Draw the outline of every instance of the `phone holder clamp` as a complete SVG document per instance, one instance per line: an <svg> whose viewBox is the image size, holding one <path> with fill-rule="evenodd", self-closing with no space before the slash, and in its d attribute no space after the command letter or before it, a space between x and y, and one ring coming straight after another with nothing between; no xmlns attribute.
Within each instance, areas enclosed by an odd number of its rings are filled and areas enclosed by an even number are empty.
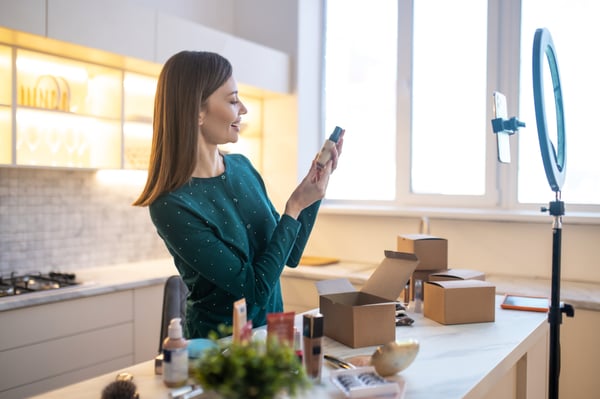
<svg viewBox="0 0 600 399"><path fill-rule="evenodd" d="M508 133L510 135L517 133L519 128L526 126L525 122L520 121L515 117L513 117L508 120L501 118L497 118L491 120L493 131L496 134L502 132Z"/></svg>

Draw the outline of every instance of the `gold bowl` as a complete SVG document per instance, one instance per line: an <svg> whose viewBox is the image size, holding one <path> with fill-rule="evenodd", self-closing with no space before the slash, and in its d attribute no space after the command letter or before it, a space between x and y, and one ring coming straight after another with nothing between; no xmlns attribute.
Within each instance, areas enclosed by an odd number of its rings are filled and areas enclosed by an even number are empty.
<svg viewBox="0 0 600 399"><path fill-rule="evenodd" d="M418 354L419 348L419 342L415 338L402 341L393 341L383 345L379 346L371 356L371 363L378 374L384 377L391 376L398 373L410 366Z"/></svg>

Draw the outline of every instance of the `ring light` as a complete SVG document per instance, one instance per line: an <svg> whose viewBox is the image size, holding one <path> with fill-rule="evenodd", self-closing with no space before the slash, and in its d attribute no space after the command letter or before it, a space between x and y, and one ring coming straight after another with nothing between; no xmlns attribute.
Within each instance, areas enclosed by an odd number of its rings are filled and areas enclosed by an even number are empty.
<svg viewBox="0 0 600 399"><path fill-rule="evenodd" d="M566 142L563 107L562 93L556 54L550 33L546 28L536 29L534 38L533 51L533 90L538 134L541 154L547 179L552 190L556 192L560 191L565 179L566 167ZM544 58L547 60L551 75L556 113L557 133L557 150L549 138L548 133L544 100L543 75Z"/></svg>

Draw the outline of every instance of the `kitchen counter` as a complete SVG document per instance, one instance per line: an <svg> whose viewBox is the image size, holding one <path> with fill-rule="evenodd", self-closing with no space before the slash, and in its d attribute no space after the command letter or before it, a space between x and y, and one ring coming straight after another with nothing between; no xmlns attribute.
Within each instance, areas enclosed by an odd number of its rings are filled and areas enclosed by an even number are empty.
<svg viewBox="0 0 600 399"><path fill-rule="evenodd" d="M100 267L81 269L76 271L76 278L82 284L63 288L0 298L0 311L10 310L68 300L110 293L161 284L171 275L178 274L171 258L130 263L126 263Z"/></svg>
<svg viewBox="0 0 600 399"><path fill-rule="evenodd" d="M497 296L496 322L445 326L425 318L420 314L413 315L415 322L412 327L396 327L396 340L414 338L420 342L420 352L412 365L392 378L407 387L404 399L514 398L545 398L547 386L547 344L548 324L544 313L504 310L498 307L502 296ZM36 399L65 399L97 398L105 386L113 381L118 372L132 372L141 399L167 398L169 390L162 384L161 377L154 375L153 361L148 361L37 396ZM326 366L323 373L322 383L300 397L314 399L329 398L340 399L345 397L329 380L330 367ZM369 347L353 349L328 338L324 338L324 352L342 358L371 354L376 347ZM296 327L301 325L301 315L296 316Z"/></svg>
<svg viewBox="0 0 600 399"><path fill-rule="evenodd" d="M168 277L178 273L171 258L163 259L151 260L91 268L81 269L76 271L77 278L82 284L76 286L0 298L0 311L9 310L67 300L81 298L154 285L163 284ZM365 282L371 274L376 265L352 262L343 262L325 266L305 266L301 265L296 268L285 267L283 275L316 281L325 279L348 278L352 283L361 284Z"/></svg>
<svg viewBox="0 0 600 399"><path fill-rule="evenodd" d="M76 270L77 278L83 284L54 290L0 298L0 311L14 309L108 293L135 288L161 284L170 276L178 273L171 258L151 260ZM314 266L300 265L296 268L285 268L282 276L314 281L339 278L347 278L352 284L361 285L365 283L378 265L344 260L338 263L324 266ZM537 295L550 296L550 279L493 274L487 274L486 279L495 284L497 294L512 293L524 295ZM561 286L561 300L579 309L600 311L600 283L594 283L567 281L563 280Z"/></svg>

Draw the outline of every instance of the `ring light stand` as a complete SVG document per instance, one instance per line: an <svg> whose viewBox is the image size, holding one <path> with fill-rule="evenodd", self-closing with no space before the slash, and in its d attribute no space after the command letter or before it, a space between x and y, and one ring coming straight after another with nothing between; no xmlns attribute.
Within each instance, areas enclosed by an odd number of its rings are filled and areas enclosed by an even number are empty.
<svg viewBox="0 0 600 399"><path fill-rule="evenodd" d="M561 200L561 188L564 182L566 170L566 142L562 94L556 54L550 33L546 28L536 30L534 38L533 51L533 84L536 119L540 148L545 171L549 185L555 193L555 200L549 203L549 208L543 207L542 211L547 212L554 217L553 226L551 302L548 319L550 326L549 380L549 399L558 398L559 394L560 356L560 326L562 322L562 312L569 317L574 317L574 308L570 305L560 303L561 248L562 217L564 213L564 204ZM548 135L544 102L543 77L543 59L547 60L551 76L556 113L557 145L555 149Z"/></svg>
<svg viewBox="0 0 600 399"><path fill-rule="evenodd" d="M574 317L574 308L568 304L561 304L560 299L562 219L565 210L564 203L561 199L561 189L564 182L566 170L566 142L562 94L556 53L550 33L546 28L536 30L534 37L532 62L533 82L533 90L539 143L546 176L551 189L555 192L555 200L549 203L549 207L541 207L542 212L548 212L553 218L552 269L551 298L548 316L548 321L550 325L549 346L549 372L548 399L556 399L559 395L560 355L560 328L563 312L569 317ZM543 77L544 59L548 64L551 76L556 114L557 142L557 149L553 144L548 135L544 98ZM492 122L494 134L514 134L520 126L525 126L514 117L508 121L501 117L496 117Z"/></svg>

